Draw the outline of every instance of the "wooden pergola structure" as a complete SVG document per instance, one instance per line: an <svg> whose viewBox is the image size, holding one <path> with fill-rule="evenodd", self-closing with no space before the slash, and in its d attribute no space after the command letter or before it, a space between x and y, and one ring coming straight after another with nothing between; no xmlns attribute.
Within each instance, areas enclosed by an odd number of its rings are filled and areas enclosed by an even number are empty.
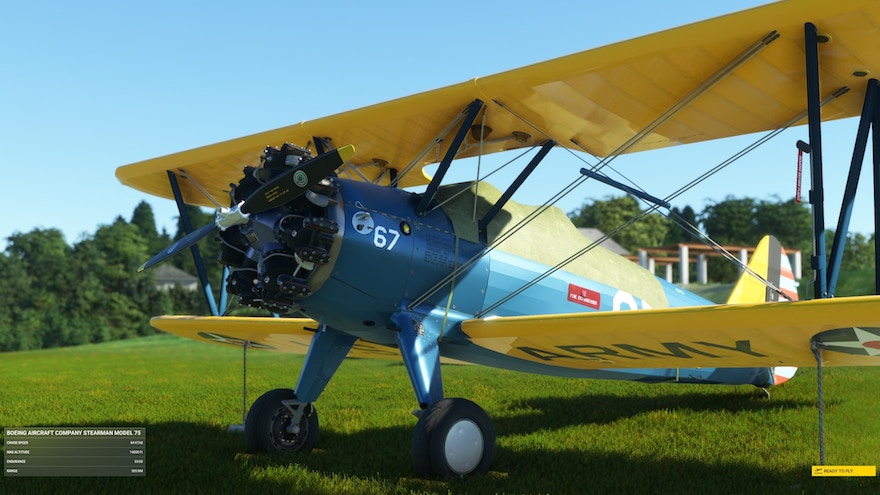
<svg viewBox="0 0 880 495"><path fill-rule="evenodd" d="M653 273L656 273L656 265L665 266L665 277L668 282L673 283L673 266L679 264L679 285L686 285L690 283L690 264L694 263L696 267L696 283L704 284L708 283L708 258L712 256L721 257L721 253L711 247L704 244L696 244L681 243L673 245L638 249L638 255L628 255L627 258L639 264ZM729 252L736 255L743 264L747 264L749 257L754 250L755 246L742 246L728 245L720 247ZM790 260L796 280L801 278L801 252L798 250L789 252Z"/></svg>

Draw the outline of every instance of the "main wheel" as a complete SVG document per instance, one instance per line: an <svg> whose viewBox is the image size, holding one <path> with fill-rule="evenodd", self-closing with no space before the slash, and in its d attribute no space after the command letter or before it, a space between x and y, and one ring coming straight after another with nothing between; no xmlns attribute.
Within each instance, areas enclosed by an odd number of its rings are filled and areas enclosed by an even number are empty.
<svg viewBox="0 0 880 495"><path fill-rule="evenodd" d="M297 429L293 424L293 413L281 401L296 400L296 396L293 390L287 389L276 389L265 393L254 402L248 413L245 424L245 435L248 451L253 453L283 451L311 451L317 441L319 427L317 411L312 404L301 404L293 406L294 410L300 407L305 408Z"/></svg>
<svg viewBox="0 0 880 495"><path fill-rule="evenodd" d="M422 412L413 436L413 461L417 472L424 476L435 476L443 478L456 477L463 477L473 473L486 474L494 457L495 443L495 433L487 414L477 405L469 400L457 398L438 401Z"/></svg>

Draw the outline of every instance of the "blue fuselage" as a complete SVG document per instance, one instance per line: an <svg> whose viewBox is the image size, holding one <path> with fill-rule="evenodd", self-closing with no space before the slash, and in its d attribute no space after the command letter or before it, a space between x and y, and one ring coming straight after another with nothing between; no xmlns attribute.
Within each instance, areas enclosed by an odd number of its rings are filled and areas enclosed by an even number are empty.
<svg viewBox="0 0 880 495"><path fill-rule="evenodd" d="M455 203L475 204L475 194L461 194L445 206L439 206L418 217L415 211L420 195L354 181L339 180L338 204L329 208L328 214L340 226L330 264L316 269L312 282L317 290L301 302L304 313L322 323L364 340L396 347L392 315L404 306L417 307L439 331L441 355L462 361L514 370L568 377L707 383L740 383L768 384L769 369L669 369L581 370L520 360L473 345L458 328L462 320L481 317L645 309L649 307L702 306L713 303L654 276L637 265L602 250L599 255L584 256L555 271L545 260L530 259L517 253L526 249L551 250L551 244L578 243L581 249L590 243L585 237L574 241L571 232L577 232L572 225L533 226L519 246L506 250L506 241L489 248L459 226L474 223L472 218L454 219L448 213L455 213ZM613 276L602 275L603 282L583 274L613 272ZM579 267L590 261L614 266ZM619 279L621 284L607 283Z"/></svg>

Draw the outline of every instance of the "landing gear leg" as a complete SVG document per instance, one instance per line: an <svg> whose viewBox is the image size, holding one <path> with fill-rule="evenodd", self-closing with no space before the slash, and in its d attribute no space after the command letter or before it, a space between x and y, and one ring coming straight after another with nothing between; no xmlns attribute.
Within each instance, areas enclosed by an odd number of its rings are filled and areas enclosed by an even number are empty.
<svg viewBox="0 0 880 495"><path fill-rule="evenodd" d="M309 452L317 441L319 428L317 412L312 404L319 396L357 339L323 324L312 339L296 388L296 393L289 389L278 389L267 392L255 401L247 416L245 424L245 436L249 452L299 451Z"/></svg>
<svg viewBox="0 0 880 495"><path fill-rule="evenodd" d="M486 474L494 457L495 443L495 433L487 414L478 406L469 400L456 398L446 399L443 395L439 348L437 344L439 330L432 320L407 311L400 311L393 318L399 329L396 338L419 404L422 409L413 437L412 452L415 469L422 476L447 478L452 477L464 477L473 473Z"/></svg>

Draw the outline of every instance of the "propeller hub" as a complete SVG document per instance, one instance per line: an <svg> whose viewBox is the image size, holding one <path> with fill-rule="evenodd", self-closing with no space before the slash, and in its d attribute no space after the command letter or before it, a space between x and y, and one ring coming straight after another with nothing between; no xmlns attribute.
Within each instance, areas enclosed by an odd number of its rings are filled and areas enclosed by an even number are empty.
<svg viewBox="0 0 880 495"><path fill-rule="evenodd" d="M332 249L340 228L336 221L338 205L338 186L333 177L314 178L315 171L330 168L326 163L313 166L313 162L326 161L327 153L313 160L305 149L285 144L282 148L267 148L261 169L245 168L243 177L233 190L233 198L240 203L225 214L222 223L230 225L220 233L223 251L219 259L231 268L226 290L239 296L241 304L265 309L275 313L285 313L299 309L301 301L314 293L324 279L313 275L332 262ZM308 187L297 194L289 194L290 187ZM241 213L249 208L251 213Z"/></svg>

